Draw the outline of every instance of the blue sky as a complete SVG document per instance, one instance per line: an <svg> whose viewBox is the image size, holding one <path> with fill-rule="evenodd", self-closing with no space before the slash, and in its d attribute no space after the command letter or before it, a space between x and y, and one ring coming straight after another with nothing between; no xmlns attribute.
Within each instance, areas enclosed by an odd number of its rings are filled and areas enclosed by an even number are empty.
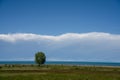
<svg viewBox="0 0 120 80"><path fill-rule="evenodd" d="M120 1L118 0L0 0L0 33L17 33L15 32L24 33L31 33L56 35L65 33L70 32L80 33L89 32L94 32L92 31L101 32L106 32L118 34L120 33L120 9Z"/></svg>
<svg viewBox="0 0 120 80"><path fill-rule="evenodd" d="M120 62L120 59L118 59L118 56L120 56L119 43L120 29L120 1L118 0L0 0L0 59L3 60L20 60L25 59L25 60L29 59L32 60L35 52L41 50L41 51L45 51L47 56L49 60L65 60L98 61L115 61ZM60 38L60 40L65 39L66 40L62 42L64 43L58 41L54 42L56 38L52 39L48 37L57 37L62 36L62 35L66 37ZM82 38L83 41L85 38L85 42L81 43L81 38L82 35L86 36L86 34L90 34L90 37L88 37ZM107 41L112 43L107 43L105 44L109 45L104 48L102 48L106 42L106 38L103 36L107 37ZM30 35L29 39L23 37L28 37L24 34ZM36 34L38 36L36 41L34 41L34 37L36 38ZM96 44L90 44L95 40L96 40ZM94 36L98 38L96 39L89 38ZM72 41L71 39L69 43L69 38L71 35ZM49 49L48 46L51 47L51 46L54 48ZM13 37L18 35L19 39L15 37ZM15 55L16 58L15 58L11 55ZM46 36L49 38L42 38ZM80 37L76 36L77 33ZM98 37L98 35L102 36L103 37ZM72 56L67 56L69 55L68 52ZM103 56L109 56L104 58L103 57ZM16 34L20 32L20 35ZM108 53L104 53L105 50ZM33 35L31 36L30 34L34 34L34 36ZM91 57L94 55L95 58ZM67 33L70 34L66 36ZM20 46L22 48L17 48ZM81 57L79 59L79 56L83 56ZM97 56L102 56L98 59L99 57ZM107 35L105 34L109 34L109 36ZM76 54L76 56L72 55ZM111 38L112 35L112 40ZM30 40L32 39L33 41ZM16 52L19 51L18 53Z"/></svg>

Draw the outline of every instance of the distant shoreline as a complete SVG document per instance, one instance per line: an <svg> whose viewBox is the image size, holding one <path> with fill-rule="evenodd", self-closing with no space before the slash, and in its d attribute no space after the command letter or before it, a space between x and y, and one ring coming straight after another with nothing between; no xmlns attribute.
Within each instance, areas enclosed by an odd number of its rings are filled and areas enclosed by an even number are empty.
<svg viewBox="0 0 120 80"><path fill-rule="evenodd" d="M120 67L120 63L116 62L84 62L80 61L82 62L74 61L46 61L46 63L44 64L49 65L71 65L84 66L106 66L111 67L109 66L114 67ZM33 61L0 61L0 65L6 65L4 64L13 65L32 65L37 64Z"/></svg>

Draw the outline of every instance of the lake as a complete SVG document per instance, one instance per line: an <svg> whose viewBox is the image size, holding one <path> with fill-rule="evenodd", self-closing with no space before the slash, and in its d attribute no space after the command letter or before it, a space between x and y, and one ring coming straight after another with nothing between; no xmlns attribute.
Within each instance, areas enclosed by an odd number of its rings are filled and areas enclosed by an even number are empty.
<svg viewBox="0 0 120 80"><path fill-rule="evenodd" d="M44 64L58 65L77 65L90 66L120 66L120 63L114 62L85 62L71 61L48 61ZM35 64L35 62L33 61L0 61L0 64Z"/></svg>

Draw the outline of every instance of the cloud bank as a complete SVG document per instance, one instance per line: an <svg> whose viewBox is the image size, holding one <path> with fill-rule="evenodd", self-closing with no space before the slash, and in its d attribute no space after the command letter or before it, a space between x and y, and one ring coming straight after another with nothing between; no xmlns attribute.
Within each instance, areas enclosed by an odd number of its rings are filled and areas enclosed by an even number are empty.
<svg viewBox="0 0 120 80"><path fill-rule="evenodd" d="M90 39L95 40L103 39L116 40L120 40L120 35L115 35L107 33L104 33L100 32L102 33L98 32L93 32L89 33L81 33L83 34L75 33L68 33L57 36L42 35L35 34L29 33L22 33L8 34L0 34L0 40L11 42L15 42L20 40L23 41L29 41L36 40L34 41L44 40L59 41L64 41L65 39L65 41L70 39L71 40L79 39L79 40L84 39L88 39L92 40Z"/></svg>
<svg viewBox="0 0 120 80"><path fill-rule="evenodd" d="M38 51L43 51L46 53L48 61L49 60L65 60L82 61L107 61L120 62L120 58L119 60L120 54L120 35L118 34L114 34L99 32L91 32L89 33L68 33L56 36L46 35L42 35L30 33L23 33L5 34L0 34L0 58L3 59L13 59L17 57L18 58L26 58L33 57L35 52Z"/></svg>

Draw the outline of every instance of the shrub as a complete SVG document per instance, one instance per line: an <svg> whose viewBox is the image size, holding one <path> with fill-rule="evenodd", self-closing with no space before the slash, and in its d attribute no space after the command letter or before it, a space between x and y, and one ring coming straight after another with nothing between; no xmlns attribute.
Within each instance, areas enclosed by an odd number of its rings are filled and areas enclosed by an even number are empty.
<svg viewBox="0 0 120 80"><path fill-rule="evenodd" d="M0 70L2 67L3 66L0 66Z"/></svg>

